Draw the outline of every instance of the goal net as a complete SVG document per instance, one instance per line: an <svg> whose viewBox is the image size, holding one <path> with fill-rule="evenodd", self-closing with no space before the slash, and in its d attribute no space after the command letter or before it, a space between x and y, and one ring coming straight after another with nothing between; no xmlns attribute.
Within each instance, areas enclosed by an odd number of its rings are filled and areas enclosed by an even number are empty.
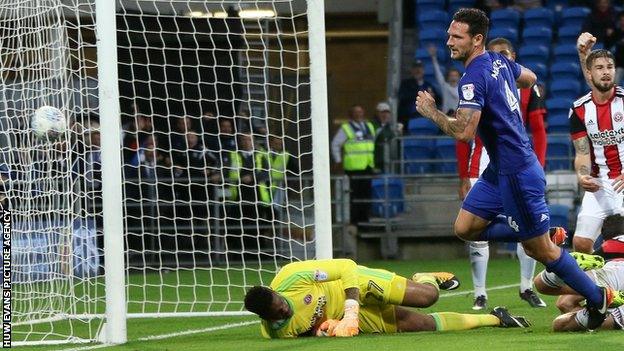
<svg viewBox="0 0 624 351"><path fill-rule="evenodd" d="M244 313L242 300L248 287L267 283L285 262L331 256L331 232L325 91L323 2L315 0L251 1L155 0L0 0L1 87L0 174L12 214L11 273L13 344L109 341L125 342L125 318L231 315ZM29 128L34 110L43 105L57 106L67 117L69 129L58 139L37 139ZM115 242L123 242L123 252L115 253ZM124 272L124 285L113 272Z"/></svg>

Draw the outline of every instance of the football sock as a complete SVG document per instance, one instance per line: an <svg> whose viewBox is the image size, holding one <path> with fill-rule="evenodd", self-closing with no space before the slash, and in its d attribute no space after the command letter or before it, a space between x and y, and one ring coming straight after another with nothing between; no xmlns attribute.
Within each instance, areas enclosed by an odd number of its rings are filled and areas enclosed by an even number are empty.
<svg viewBox="0 0 624 351"><path fill-rule="evenodd" d="M480 234L479 241L509 242L518 242L518 232L514 230L508 221L508 217L502 216L497 216Z"/></svg>
<svg viewBox="0 0 624 351"><path fill-rule="evenodd" d="M589 305L598 306L602 303L602 293L598 286L581 270L573 257L568 254L566 250L561 249L561 254L559 258L549 263L545 264L546 270L554 273L558 276L570 287L586 298Z"/></svg>
<svg viewBox="0 0 624 351"><path fill-rule="evenodd" d="M486 290L486 282L487 268L489 257L489 246L487 242L469 242L469 252L471 267L472 278L474 289L474 296L476 297L482 295L487 297Z"/></svg>
<svg viewBox="0 0 624 351"><path fill-rule="evenodd" d="M500 326L500 320L496 316L489 314L463 314L452 312L439 312L429 314L433 317L436 324L436 331L446 331L465 330L487 326Z"/></svg>
<svg viewBox="0 0 624 351"><path fill-rule="evenodd" d="M532 290L534 273L536 265L536 261L532 258L527 255L522 245L519 243L516 250L518 258L520 262L520 270L521 274L520 287L520 291L523 292L528 289Z"/></svg>
<svg viewBox="0 0 624 351"><path fill-rule="evenodd" d="M439 287L436 279L433 275L425 274L417 274L419 275L414 275L412 280L417 283L424 284L429 284L433 286L439 291Z"/></svg>

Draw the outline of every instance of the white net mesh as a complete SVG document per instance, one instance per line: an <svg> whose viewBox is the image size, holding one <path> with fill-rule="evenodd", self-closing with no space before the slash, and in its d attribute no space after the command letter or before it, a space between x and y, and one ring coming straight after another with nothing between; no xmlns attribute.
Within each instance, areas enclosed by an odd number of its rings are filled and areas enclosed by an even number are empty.
<svg viewBox="0 0 624 351"><path fill-rule="evenodd" d="M117 43L121 116L123 193L128 313L142 316L229 313L242 311L242 299L247 288L256 284L266 284L284 261L313 258L312 138L311 133L308 35L305 0L279 1L133 1L117 0ZM100 142L97 90L97 60L96 47L95 0L0 0L0 56L2 60L1 173L13 211L14 315L14 341L75 341L95 339L103 323L104 299ZM34 110L43 105L53 105L66 113L70 126L65 136L57 141L36 139L27 127Z"/></svg>

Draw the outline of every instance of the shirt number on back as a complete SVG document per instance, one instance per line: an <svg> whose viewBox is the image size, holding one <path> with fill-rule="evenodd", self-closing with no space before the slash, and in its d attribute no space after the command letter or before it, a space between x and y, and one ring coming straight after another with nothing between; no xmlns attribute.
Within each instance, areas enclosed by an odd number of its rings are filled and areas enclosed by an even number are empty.
<svg viewBox="0 0 624 351"><path fill-rule="evenodd" d="M507 81L504 81L506 99L509 106L512 111L517 110L519 114L520 112L518 102L518 101L515 95L510 88Z"/></svg>

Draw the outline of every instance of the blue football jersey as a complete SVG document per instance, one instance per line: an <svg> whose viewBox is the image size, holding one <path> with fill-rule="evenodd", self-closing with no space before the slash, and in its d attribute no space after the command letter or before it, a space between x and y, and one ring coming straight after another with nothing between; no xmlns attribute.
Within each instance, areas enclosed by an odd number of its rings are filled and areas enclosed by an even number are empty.
<svg viewBox="0 0 624 351"><path fill-rule="evenodd" d="M482 111L477 131L490 157L489 171L493 171L499 174L511 174L525 168L537 160L526 132L521 114L521 108L516 86L516 79L520 76L521 66L498 53L487 51L475 58L466 68L465 73L460 80L458 87L460 101L458 107L476 109Z"/></svg>

